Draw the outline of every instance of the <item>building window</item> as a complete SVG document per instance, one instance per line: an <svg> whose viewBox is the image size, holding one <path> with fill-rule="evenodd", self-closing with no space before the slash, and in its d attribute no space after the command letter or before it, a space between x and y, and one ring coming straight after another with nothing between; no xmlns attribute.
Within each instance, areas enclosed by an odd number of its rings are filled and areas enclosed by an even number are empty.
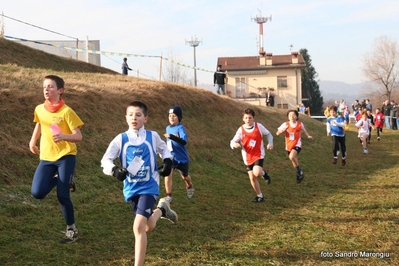
<svg viewBox="0 0 399 266"><path fill-rule="evenodd" d="M236 87L235 86L236 93L236 97L244 97L246 93L246 78L241 78L237 77L236 79L235 77Z"/></svg>
<svg viewBox="0 0 399 266"><path fill-rule="evenodd" d="M287 76L278 76L277 79L277 88L278 90L283 89L288 89L288 87Z"/></svg>

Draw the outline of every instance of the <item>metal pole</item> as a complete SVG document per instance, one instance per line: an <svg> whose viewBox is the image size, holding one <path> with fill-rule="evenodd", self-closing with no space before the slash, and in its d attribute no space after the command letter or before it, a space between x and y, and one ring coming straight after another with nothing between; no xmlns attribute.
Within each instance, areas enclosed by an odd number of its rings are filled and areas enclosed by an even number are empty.
<svg viewBox="0 0 399 266"><path fill-rule="evenodd" d="M89 63L89 50L88 52L89 48L89 40L87 35L86 37L86 62Z"/></svg>
<svg viewBox="0 0 399 266"><path fill-rule="evenodd" d="M196 67L196 46L194 46L194 84L196 88L197 86L197 82Z"/></svg>
<svg viewBox="0 0 399 266"><path fill-rule="evenodd" d="M187 43L194 48L194 85L197 86L196 68L196 47L202 42L200 41L195 37L194 39L192 36L191 41L186 41L186 43Z"/></svg>
<svg viewBox="0 0 399 266"><path fill-rule="evenodd" d="M76 42L76 47L78 50L79 46L79 40L77 37ZM76 60L79 60L78 56L78 52L76 49Z"/></svg>
<svg viewBox="0 0 399 266"><path fill-rule="evenodd" d="M162 69L162 55L163 55L161 52L160 62L160 66L159 77L159 81L161 81Z"/></svg>

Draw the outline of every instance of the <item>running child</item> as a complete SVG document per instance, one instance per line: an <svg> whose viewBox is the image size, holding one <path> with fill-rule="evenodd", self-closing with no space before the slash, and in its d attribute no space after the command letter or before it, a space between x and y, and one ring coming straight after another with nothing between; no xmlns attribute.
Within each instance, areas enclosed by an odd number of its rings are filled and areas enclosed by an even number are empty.
<svg viewBox="0 0 399 266"><path fill-rule="evenodd" d="M383 130L384 120L385 119L383 114L380 110L380 108L376 108L375 115L375 125L377 133L377 140L380 141L380 132L381 134Z"/></svg>
<svg viewBox="0 0 399 266"><path fill-rule="evenodd" d="M332 136L332 142L333 160L333 164L336 164L338 159L338 153L339 147L341 147L342 159L342 166L346 166L346 154L345 133L344 128L346 124L346 121L344 117L340 116L337 115L337 107L335 106L331 106L330 109L330 115L331 115L327 120L326 127L327 125L327 136Z"/></svg>
<svg viewBox="0 0 399 266"><path fill-rule="evenodd" d="M155 131L145 130L144 125L148 119L148 109L146 105L139 101L134 101L127 106L125 119L129 127L127 131L119 134L111 141L101 161L104 174L116 177L118 180L123 181L123 192L125 201L130 203L135 214L133 225L133 230L135 238L135 265L144 265L147 248L147 233L155 229L157 221L162 217L176 223L178 219L176 212L171 209L169 203L162 198L154 211L153 208L159 196L159 175L156 160L157 152L161 155L163 159L162 169L160 173L163 177L170 175L172 164L172 156L168 149L166 144ZM113 161L118 157L121 165L122 166L116 166Z"/></svg>
<svg viewBox="0 0 399 266"><path fill-rule="evenodd" d="M276 133L277 136L284 132L285 132L285 140L286 146L285 148L293 165L297 172L296 176L296 180L298 184L305 178L304 173L299 164L298 158L298 154L299 154L302 148L302 142L301 135L302 131L311 141L313 137L309 135L305 128L304 124L298 120L299 115L296 110L289 110L287 113L288 119L289 121L283 123L278 129Z"/></svg>
<svg viewBox="0 0 399 266"><path fill-rule="evenodd" d="M273 136L263 125L255 121L255 111L250 108L246 108L243 112L243 120L244 124L237 130L235 135L230 142L230 146L232 149L241 148L243 160L246 167L251 185L257 195L251 202L264 202L264 196L261 190L258 178L263 177L267 184L271 184L271 179L267 172L263 168L265 153L263 138L263 136L266 136L268 141L267 147L268 151L273 149Z"/></svg>
<svg viewBox="0 0 399 266"><path fill-rule="evenodd" d="M70 243L75 242L78 238L78 230L75 225L74 207L70 197L70 190L72 182L72 178L75 170L77 149L76 143L82 141L82 135L80 129L84 124L75 111L68 106L61 97L65 90L65 84L63 79L54 75L49 75L44 78L43 87L44 103L36 106L34 113L34 121L36 124L29 145L30 151L35 154L39 155L40 161L33 178L31 190L32 196L37 199L44 199L47 194L55 187L57 187L57 197L61 207L66 224L66 230L65 235L61 240L62 243ZM37 141L40 136L40 150L36 145Z"/></svg>
<svg viewBox="0 0 399 266"><path fill-rule="evenodd" d="M362 144L363 148L364 154L367 154L368 152L367 140L369 135L369 125L370 123L367 116L367 110L362 110L362 114L361 118L355 125L358 129L358 136Z"/></svg>
<svg viewBox="0 0 399 266"><path fill-rule="evenodd" d="M168 112L168 117L170 125L166 126L166 134L163 134L167 140L167 146L173 156L173 164L171 174L165 177L165 185L166 195L165 199L170 203L172 202L172 187L173 183L172 178L175 168L180 172L181 177L184 181L186 186L187 197L192 198L194 194L194 189L193 184L191 178L189 174L189 158L188 153L186 148L187 140L187 134L185 128L181 123L182 117L182 110L180 106L172 106Z"/></svg>
<svg viewBox="0 0 399 266"><path fill-rule="evenodd" d="M369 123L369 133L368 139L367 141L369 145L371 143L371 139L372 127L374 127L375 123L374 121L374 117L370 109L366 109L367 111L367 116Z"/></svg>

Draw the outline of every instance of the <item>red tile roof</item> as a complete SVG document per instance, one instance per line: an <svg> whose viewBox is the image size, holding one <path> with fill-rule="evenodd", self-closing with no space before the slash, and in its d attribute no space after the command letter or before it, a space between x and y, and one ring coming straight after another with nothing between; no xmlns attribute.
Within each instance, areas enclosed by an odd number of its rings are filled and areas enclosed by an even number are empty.
<svg viewBox="0 0 399 266"><path fill-rule="evenodd" d="M293 55L271 55L272 61L272 65L265 65L259 66L259 60L260 56L254 56L232 57L219 57L216 65L222 65L222 69L227 71L242 70L257 70L275 68L287 68L300 67L302 68L306 66L304 61L302 55L298 54L298 64L292 64L292 59Z"/></svg>

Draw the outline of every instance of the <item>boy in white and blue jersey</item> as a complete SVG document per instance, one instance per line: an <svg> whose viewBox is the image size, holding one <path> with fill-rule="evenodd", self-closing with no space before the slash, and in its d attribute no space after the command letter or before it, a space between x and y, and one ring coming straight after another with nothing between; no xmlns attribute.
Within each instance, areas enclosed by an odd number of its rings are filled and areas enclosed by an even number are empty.
<svg viewBox="0 0 399 266"><path fill-rule="evenodd" d="M153 210L153 207L159 197L159 175L166 176L170 175L172 164L172 156L165 143L155 131L145 130L144 125L148 119L148 110L145 104L139 101L134 101L129 104L126 111L126 121L129 127L127 131L117 135L110 143L101 161L104 174L116 177L118 180L123 181L123 194L126 202L130 203L135 214L133 229L135 237L135 265L143 265L145 258L147 246L147 236L146 232L152 231L155 227L158 220L162 217L168 219L173 223L177 222L178 216L170 207L170 203L162 199L158 203L157 209ZM159 174L156 160L157 152L163 159L162 169ZM115 158L119 158L121 166L116 166L114 163Z"/></svg>
<svg viewBox="0 0 399 266"><path fill-rule="evenodd" d="M173 186L172 178L174 170L177 169L180 173L181 177L184 181L186 186L187 197L192 198L194 194L194 189L193 184L191 178L189 174L189 158L186 146L187 142L187 134L185 128L181 123L182 117L182 110L180 106L172 106L168 112L168 117L170 125L166 126L166 134L164 134L167 141L167 145L173 156L173 163L172 170L169 176L165 176L165 185L166 195L165 199L170 203L172 202L172 184Z"/></svg>
<svg viewBox="0 0 399 266"><path fill-rule="evenodd" d="M330 116L327 120L327 136L332 136L332 144L333 156L334 156L333 160L333 164L336 164L338 159L337 155L339 148L341 148L342 158L342 166L346 166L346 154L345 133L344 129L345 125L345 118L341 115L337 115L337 107L335 106L331 106L330 109Z"/></svg>

